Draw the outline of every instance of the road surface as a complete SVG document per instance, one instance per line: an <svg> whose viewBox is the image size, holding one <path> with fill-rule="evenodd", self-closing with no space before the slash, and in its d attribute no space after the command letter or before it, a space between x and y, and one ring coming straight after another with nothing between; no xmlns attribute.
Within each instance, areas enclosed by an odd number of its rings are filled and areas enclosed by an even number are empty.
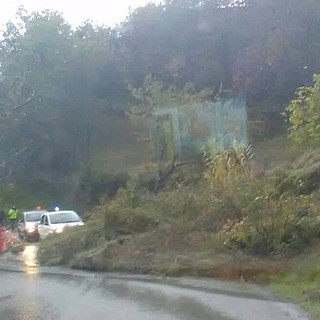
<svg viewBox="0 0 320 320"><path fill-rule="evenodd" d="M0 320L7 320L132 320L272 320L305 320L310 319L292 304L278 301L274 296L261 287L250 285L209 280L185 279L166 279L146 277L136 277L118 276L89 273L75 273L71 275L55 274L41 273L34 261L36 247L30 246L21 257L26 267L26 273L22 273L0 270ZM6 260L0 257L0 262Z"/></svg>

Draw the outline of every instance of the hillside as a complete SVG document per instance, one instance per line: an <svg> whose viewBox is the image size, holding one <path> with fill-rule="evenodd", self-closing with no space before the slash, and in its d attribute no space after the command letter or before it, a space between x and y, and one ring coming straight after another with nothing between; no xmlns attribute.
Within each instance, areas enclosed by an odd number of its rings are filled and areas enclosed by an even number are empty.
<svg viewBox="0 0 320 320"><path fill-rule="evenodd" d="M278 288L307 303L309 308L320 315L318 305L320 216L320 0L169 0L148 4L130 12L127 18L116 26L98 26L89 21L74 27L57 11L28 12L20 8L14 21L8 23L1 32L0 51L0 207L6 209L14 203L21 210L41 205L49 210L56 206L66 209L74 209L86 218L85 227L65 230L60 234L55 234L40 243L39 259L44 264L94 270L167 275L194 275L278 283Z"/></svg>
<svg viewBox="0 0 320 320"><path fill-rule="evenodd" d="M148 273L174 276L187 275L217 277L228 279L242 279L253 281L269 281L273 279L282 292L290 293L290 276L294 278L296 282L292 292L299 301L307 301L318 278L317 264L314 264L315 254L318 250L319 242L320 212L317 205L320 197L319 185L314 183L314 176L320 173L318 149L296 149L284 138L278 138L273 140L257 144L255 148L257 158L265 164L265 172L221 186L210 183L207 170L194 167L182 168L172 176L163 190L156 195L139 188L138 182L120 191L115 199L92 212L92 218L80 230L68 230L64 234L51 237L40 244L39 258L42 263L48 265L66 265L75 268L104 271L118 271L130 273ZM295 270L303 270L303 284L298 281ZM299 285L312 288L301 292ZM300 265L301 255L309 258L303 258L304 262ZM288 277L280 276L287 273L293 274ZM315 312L316 308L311 302L311 309Z"/></svg>
<svg viewBox="0 0 320 320"><path fill-rule="evenodd" d="M0 129L1 135L0 182L3 193L0 204L8 207L15 192L20 193L15 202L20 207L34 207L34 202L18 190L27 190L30 184L35 199L48 206L58 202L67 207L78 204L79 199L88 196L82 194L84 181L88 180L88 173L95 175L137 171L142 172L141 161L149 163L150 152L133 138L130 126L126 119L135 105L138 115L148 110L148 98L160 88L166 88L172 95L183 99L191 93L207 94L208 101L214 102L221 93L236 94L246 98L252 140L269 139L285 132L283 114L297 87L311 83L313 74L320 70L318 29L320 25L318 1L285 0L281 2L265 0L246 0L240 5L235 1L197 0L184 1L174 0L155 4L151 3L135 10L117 27L97 26L87 21L79 26L72 26L56 11L30 12L19 10L15 20L4 27L0 44ZM158 108L164 101L154 96L153 107ZM86 199L82 199L81 208L86 206ZM155 79L147 87L148 79ZM171 99L175 103L179 103L179 99ZM42 189L49 190L43 195ZM122 120L119 115L127 115ZM85 187L91 189L91 183Z"/></svg>

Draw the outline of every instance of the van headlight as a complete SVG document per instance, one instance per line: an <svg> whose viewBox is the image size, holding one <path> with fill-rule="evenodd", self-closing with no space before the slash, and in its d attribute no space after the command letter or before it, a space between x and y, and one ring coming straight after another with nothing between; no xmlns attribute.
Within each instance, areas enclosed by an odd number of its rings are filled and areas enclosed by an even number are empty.
<svg viewBox="0 0 320 320"><path fill-rule="evenodd" d="M59 228L55 230L55 233L62 233L63 229L64 228Z"/></svg>

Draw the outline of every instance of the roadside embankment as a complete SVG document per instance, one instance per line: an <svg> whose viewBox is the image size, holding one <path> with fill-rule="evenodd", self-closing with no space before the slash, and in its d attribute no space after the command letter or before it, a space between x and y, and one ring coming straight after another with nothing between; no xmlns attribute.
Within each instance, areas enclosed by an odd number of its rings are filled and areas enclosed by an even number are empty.
<svg viewBox="0 0 320 320"><path fill-rule="evenodd" d="M40 243L39 260L42 265L54 266L61 265L79 269L100 271L177 276L187 275L228 279L240 279L244 281L263 281L274 284L277 289L291 296L297 295L300 302L317 314L317 292L312 281L317 280L320 261L311 257L317 257L320 234L320 194L317 177L320 176L320 159L318 150L314 149L306 151L292 150L290 164L280 153L275 164L268 163L267 170L257 176L252 174L250 166L242 161L246 156L244 150L237 150L215 154L210 158L211 164L207 169L193 172L189 166L171 176L163 189L156 193L146 190L143 179L137 179L125 188L120 190L117 196L97 209L83 227L66 230L61 234L53 235ZM262 150L287 148L280 139L275 145L260 147ZM299 285L304 286L307 282L307 290L301 289ZM264 155L265 162L270 160ZM301 278L299 268L303 270Z"/></svg>

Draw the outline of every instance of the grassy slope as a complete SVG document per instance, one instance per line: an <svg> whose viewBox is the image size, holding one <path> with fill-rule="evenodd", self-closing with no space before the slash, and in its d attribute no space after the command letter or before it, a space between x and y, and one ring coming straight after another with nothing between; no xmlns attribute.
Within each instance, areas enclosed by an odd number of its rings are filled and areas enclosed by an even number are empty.
<svg viewBox="0 0 320 320"><path fill-rule="evenodd" d="M320 317L320 245L316 244L302 254L287 261L287 265L278 273L268 278L273 289L302 306L314 316ZM318 168L320 161L320 152L319 148L310 148L303 146L296 148L289 144L285 138L281 137L276 139L259 144L257 149L259 156L264 162L267 169L272 173L276 171L287 170L294 175L306 176L314 168Z"/></svg>
<svg viewBox="0 0 320 320"><path fill-rule="evenodd" d="M267 172L272 172L278 168L284 168L292 166L304 153L311 152L309 148L303 146L298 148L292 145L285 136L281 136L270 140L264 141L259 143L254 146L254 151L259 161L263 164L264 168Z"/></svg>
<svg viewBox="0 0 320 320"><path fill-rule="evenodd" d="M286 270L272 277L271 278L271 284L272 288L288 298L301 305L314 316L320 316L320 261L319 254L320 248L318 244L310 251L299 256L291 262Z"/></svg>
<svg viewBox="0 0 320 320"><path fill-rule="evenodd" d="M301 304L314 314L320 316L320 261L318 257L319 247L314 246L312 251L291 258L278 256L266 258L258 258L238 252L222 252L215 239L211 235L217 222L225 218L220 216L219 201L207 192L207 186L199 184L194 188L188 187L175 192L163 192L156 196L148 195L138 199L129 194L123 198L122 203L117 202L102 208L100 212L95 212L95 218L87 223L85 227L77 230L69 230L62 235L54 236L41 243L39 256L42 263L50 265L57 264L65 264L75 268L83 268L92 270L119 271L138 273L150 273L176 276L185 274L235 279L243 278L247 280L270 281L273 288ZM320 161L318 149L293 148L284 137L257 144L255 153L269 175L281 171L291 175L308 179L310 168L316 168ZM156 220L158 225L152 225Z"/></svg>
<svg viewBox="0 0 320 320"><path fill-rule="evenodd" d="M97 176L105 174L114 174L127 172L130 173L138 171L136 170L141 170L141 166L147 157L148 151L144 143L139 142L128 119L122 116L111 116L104 131L100 131L95 138L90 157L90 168Z"/></svg>

